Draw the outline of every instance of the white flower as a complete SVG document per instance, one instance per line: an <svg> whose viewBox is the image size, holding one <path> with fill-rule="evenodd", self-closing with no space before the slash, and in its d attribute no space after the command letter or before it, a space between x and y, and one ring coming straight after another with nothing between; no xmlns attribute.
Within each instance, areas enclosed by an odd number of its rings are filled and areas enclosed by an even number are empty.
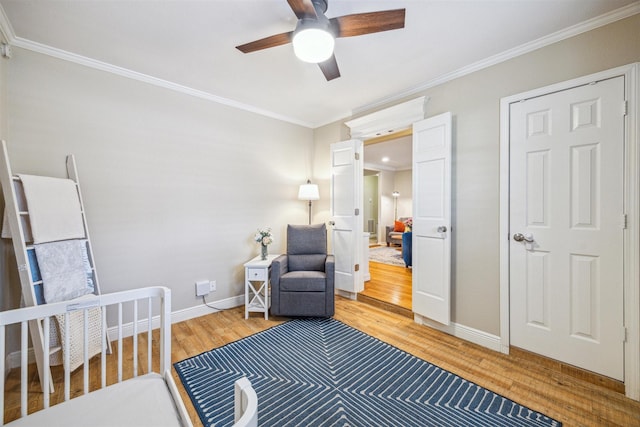
<svg viewBox="0 0 640 427"><path fill-rule="evenodd" d="M257 242L262 244L263 245L268 245L272 243L273 241L273 237L271 233L271 228L266 228L262 229L258 229L257 233L255 234L254 239Z"/></svg>

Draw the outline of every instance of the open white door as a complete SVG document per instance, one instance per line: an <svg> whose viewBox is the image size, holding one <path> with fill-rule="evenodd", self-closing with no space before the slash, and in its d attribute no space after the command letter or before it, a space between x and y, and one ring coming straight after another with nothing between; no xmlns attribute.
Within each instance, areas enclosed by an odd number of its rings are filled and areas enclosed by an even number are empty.
<svg viewBox="0 0 640 427"><path fill-rule="evenodd" d="M413 124L413 212L412 245L413 263L412 282L413 312L446 325L450 324L450 307L451 303L450 290L451 226L451 112L439 115Z"/></svg>
<svg viewBox="0 0 640 427"><path fill-rule="evenodd" d="M359 140L351 140L331 144L331 207L332 245L335 258L335 286L338 291L346 292L348 297L355 298L356 294L364 289L364 285L360 268L362 264L362 234L363 230L362 211L363 164L361 160L363 143Z"/></svg>

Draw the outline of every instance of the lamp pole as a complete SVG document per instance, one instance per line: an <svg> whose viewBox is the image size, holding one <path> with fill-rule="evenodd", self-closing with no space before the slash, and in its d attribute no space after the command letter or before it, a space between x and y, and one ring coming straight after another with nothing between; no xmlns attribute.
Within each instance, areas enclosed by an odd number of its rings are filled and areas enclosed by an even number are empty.
<svg viewBox="0 0 640 427"><path fill-rule="evenodd" d="M394 199L394 219L395 221L398 217L397 210L397 201L400 194L398 191L393 191L392 195Z"/></svg>

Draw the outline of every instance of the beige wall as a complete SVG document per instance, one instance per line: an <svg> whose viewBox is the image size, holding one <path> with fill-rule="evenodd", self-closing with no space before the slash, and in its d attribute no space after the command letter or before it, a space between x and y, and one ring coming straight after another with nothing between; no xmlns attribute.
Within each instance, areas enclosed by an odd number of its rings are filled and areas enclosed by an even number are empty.
<svg viewBox="0 0 640 427"><path fill-rule="evenodd" d="M493 334L499 335L499 104L502 97L623 65L640 61L640 14L557 43L416 94L410 98L425 95L430 98L427 107L427 117L449 111L453 112L453 212L452 279L453 299L452 316L454 322ZM343 139L348 139L348 133L340 121L316 130L316 152L328 151L329 144L338 140L337 133ZM322 164L316 163L316 173L328 175L328 162Z"/></svg>
<svg viewBox="0 0 640 427"><path fill-rule="evenodd" d="M377 227L379 220L379 208L378 185L379 180L377 175L364 176L363 183L363 229L365 232L369 232L368 225L368 220L374 220L374 227L372 231L376 238L378 234Z"/></svg>
<svg viewBox="0 0 640 427"><path fill-rule="evenodd" d="M149 285L166 285L173 289L173 310L177 311L202 304L201 298L195 298L194 284L196 280L216 280L218 290L207 298L211 302L244 294L244 271L242 264L260 252L252 237L258 227L272 226L276 240L270 249L273 254L284 249L286 223L307 223L307 205L297 200L298 186L312 176L313 130L304 128L25 50L16 48L12 59L4 64L6 77L0 80L7 89L6 114L9 126L3 134L7 140L13 169L23 173L65 176L65 156L72 152L76 157L102 290L108 292ZM14 278L8 286L4 272L2 290L20 287ZM15 260L5 261L3 267L15 270Z"/></svg>
<svg viewBox="0 0 640 427"><path fill-rule="evenodd" d="M412 200L412 170L406 170L404 171L397 171L394 175L394 190L398 191L401 194L398 198L398 218L403 217L408 217L412 216L412 211L413 207Z"/></svg>

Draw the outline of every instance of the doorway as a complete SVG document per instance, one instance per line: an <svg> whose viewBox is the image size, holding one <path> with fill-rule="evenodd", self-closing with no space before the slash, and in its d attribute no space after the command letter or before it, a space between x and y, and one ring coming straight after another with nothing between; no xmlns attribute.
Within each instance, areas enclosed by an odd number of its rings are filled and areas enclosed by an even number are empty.
<svg viewBox="0 0 640 427"><path fill-rule="evenodd" d="M364 141L364 167L363 212L364 232L369 233L369 279L364 284L364 291L357 296L359 300L383 307L391 311L402 313L412 317L412 269L407 267L403 259L401 232L389 243L387 238L389 226L393 229L395 220L399 218L411 217L412 207L412 137L409 131L400 136L387 136L383 140L379 138Z"/></svg>

